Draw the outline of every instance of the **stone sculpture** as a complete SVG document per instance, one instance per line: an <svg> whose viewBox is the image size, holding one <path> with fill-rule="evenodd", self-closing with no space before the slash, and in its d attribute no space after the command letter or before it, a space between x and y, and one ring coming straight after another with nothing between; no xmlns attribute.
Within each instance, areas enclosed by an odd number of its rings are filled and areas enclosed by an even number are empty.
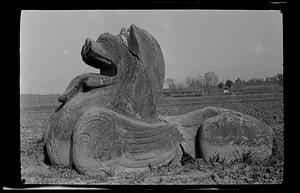
<svg viewBox="0 0 300 193"><path fill-rule="evenodd" d="M272 152L273 131L269 126L254 118L232 110L213 107L208 107L183 115L168 117L161 116L156 112L156 107L165 76L165 65L162 51L156 39L144 29L132 25L127 29L123 28L119 34L115 36L108 33L101 34L97 40L86 39L81 52L83 61L90 66L100 69L100 73L87 73L79 75L72 80L66 90L58 99L62 103L51 116L49 126L44 132L44 141L47 153L52 164L64 167L74 166L78 172L90 175L100 174L104 172L116 172L142 170L146 169L150 166L160 166L168 164L179 164L184 151L194 158L201 157L207 159L217 153L227 160L232 159L236 151L251 150L260 159L268 157Z"/></svg>

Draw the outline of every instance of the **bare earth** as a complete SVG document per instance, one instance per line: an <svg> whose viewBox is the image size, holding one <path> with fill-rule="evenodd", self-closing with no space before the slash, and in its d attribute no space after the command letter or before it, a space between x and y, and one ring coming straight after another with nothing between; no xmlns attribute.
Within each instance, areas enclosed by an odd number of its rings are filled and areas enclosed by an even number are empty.
<svg viewBox="0 0 300 193"><path fill-rule="evenodd" d="M233 109L252 116L265 122L273 128L275 133L274 144L272 156L261 162L254 162L251 157L244 156L230 163L224 163L216 158L206 162L202 159L193 160L187 156L182 159L183 167L173 166L166 166L158 168L151 168L147 171L134 173L125 173L116 175L112 173L101 176L91 177L78 174L75 170L58 168L45 164L43 152L42 137L43 130L47 126L49 118L54 109L56 104L49 107L49 104L41 103L32 108L21 108L20 117L21 153L20 157L21 161L21 175L26 184L130 184L223 184L280 184L283 180L283 131L284 127L283 102L283 97L282 93L267 93L263 94L231 95L189 97L183 97L161 98L158 108L160 114L168 116L182 114L201 108L208 106L215 106Z"/></svg>

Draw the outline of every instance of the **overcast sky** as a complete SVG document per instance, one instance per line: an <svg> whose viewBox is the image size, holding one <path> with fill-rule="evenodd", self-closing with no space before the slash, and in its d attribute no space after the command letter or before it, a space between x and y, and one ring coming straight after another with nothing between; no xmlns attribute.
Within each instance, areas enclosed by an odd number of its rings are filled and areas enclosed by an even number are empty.
<svg viewBox="0 0 300 193"><path fill-rule="evenodd" d="M283 72L283 57L282 14L278 11L234 11L217 10L155 11L141 10L143 11L22 11L20 37L20 90L21 94L29 93L36 94L58 94L64 91L72 78L82 73L100 71L85 64L81 59L80 51L85 39L89 37L96 40L101 33L108 32L115 35L119 33L122 27L129 27L132 23L146 30L158 40L164 55L166 66L166 78L174 78L177 82L184 81L187 76L192 75L203 74L208 71L214 71L218 76L220 80L235 79L239 78L247 80L251 78L263 78Z"/></svg>

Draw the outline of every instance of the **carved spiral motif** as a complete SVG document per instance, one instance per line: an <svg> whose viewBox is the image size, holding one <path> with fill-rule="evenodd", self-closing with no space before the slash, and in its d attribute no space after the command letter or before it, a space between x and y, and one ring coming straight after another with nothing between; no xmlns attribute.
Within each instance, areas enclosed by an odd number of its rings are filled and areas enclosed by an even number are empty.
<svg viewBox="0 0 300 193"><path fill-rule="evenodd" d="M58 126L62 129L64 126L62 119L59 119L58 122Z"/></svg>
<svg viewBox="0 0 300 193"><path fill-rule="evenodd" d="M109 168L113 167L113 165L117 163L119 158L123 156L123 144L122 137L118 129L114 126L119 123L109 114L105 112L100 112L96 110L91 109L91 111L83 115L79 121L75 129L74 134L74 142L75 142L73 151L74 155L74 159L75 167L84 173L88 170L92 173L102 170L103 171L109 171ZM97 168L97 171L94 169Z"/></svg>
<svg viewBox="0 0 300 193"><path fill-rule="evenodd" d="M105 151L108 151L111 145L109 141L105 141L102 145L102 149Z"/></svg>
<svg viewBox="0 0 300 193"><path fill-rule="evenodd" d="M91 141L91 137L87 134L81 134L78 139L79 139L79 142L83 145L88 145Z"/></svg>
<svg viewBox="0 0 300 193"><path fill-rule="evenodd" d="M61 163L60 152L59 154L60 150L59 147L61 147L61 146L60 142L53 137L53 132L52 135L50 142L47 146L47 148L50 154L49 154L51 159L52 156L52 161L54 161L56 163Z"/></svg>
<svg viewBox="0 0 300 193"><path fill-rule="evenodd" d="M95 151L94 158L99 161L104 162L114 160L122 156L122 140L112 141L108 139L106 139L101 141L96 145Z"/></svg>
<svg viewBox="0 0 300 193"><path fill-rule="evenodd" d="M111 120L109 116L105 115L93 115L95 116L90 116L82 119L81 121L80 119L81 126L79 126L80 130L93 129L101 129L104 133L109 132L110 132L113 127L114 129L114 124L112 120Z"/></svg>

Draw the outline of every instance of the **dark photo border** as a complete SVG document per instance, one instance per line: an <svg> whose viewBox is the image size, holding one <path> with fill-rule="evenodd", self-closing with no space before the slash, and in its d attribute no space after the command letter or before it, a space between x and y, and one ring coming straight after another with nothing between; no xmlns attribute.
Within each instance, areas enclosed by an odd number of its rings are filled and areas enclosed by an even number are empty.
<svg viewBox="0 0 300 193"><path fill-rule="evenodd" d="M292 129L297 130L297 126L293 125L292 120L296 120L292 112L288 113L288 109L292 109L295 104L290 98L294 93L289 88L297 81L291 80L298 76L291 74L293 72L289 57L291 49L288 46L290 30L288 26L289 13L288 10L289 3L286 1L261 1L257 2L245 1L194 1L190 0L186 1L118 1L111 0L102 2L100 0L91 2L77 1L43 1L26 0L12 3L12 8L8 8L5 12L4 17L4 24L3 31L7 32L8 28L8 34L3 37L7 43L2 44L2 47L9 56L2 56L6 61L2 63L3 74L5 74L4 84L7 88L3 89L2 96L7 97L1 102L5 103L3 125L2 127L4 143L2 156L2 166L5 172L1 172L3 181L3 187L7 189L25 189L49 187L58 187L55 185L26 185L21 178L20 151L20 53L20 19L22 10L93 10L97 9L101 10L132 9L180 9L237 10L281 10L283 17L283 59L284 91L284 169L283 184L267 185L186 185L182 186L176 185L168 186L154 185L127 186L123 185L119 186L105 185L58 185L62 187L70 188L69 187L89 189L90 188L97 188L107 190L118 189L139 190L165 189L177 191L182 190L257 190L261 191L266 190L283 190L292 186L294 180L291 174L294 169L290 162L294 159L286 152L290 154L294 148L296 152L297 145L291 137L296 134L291 134Z"/></svg>

